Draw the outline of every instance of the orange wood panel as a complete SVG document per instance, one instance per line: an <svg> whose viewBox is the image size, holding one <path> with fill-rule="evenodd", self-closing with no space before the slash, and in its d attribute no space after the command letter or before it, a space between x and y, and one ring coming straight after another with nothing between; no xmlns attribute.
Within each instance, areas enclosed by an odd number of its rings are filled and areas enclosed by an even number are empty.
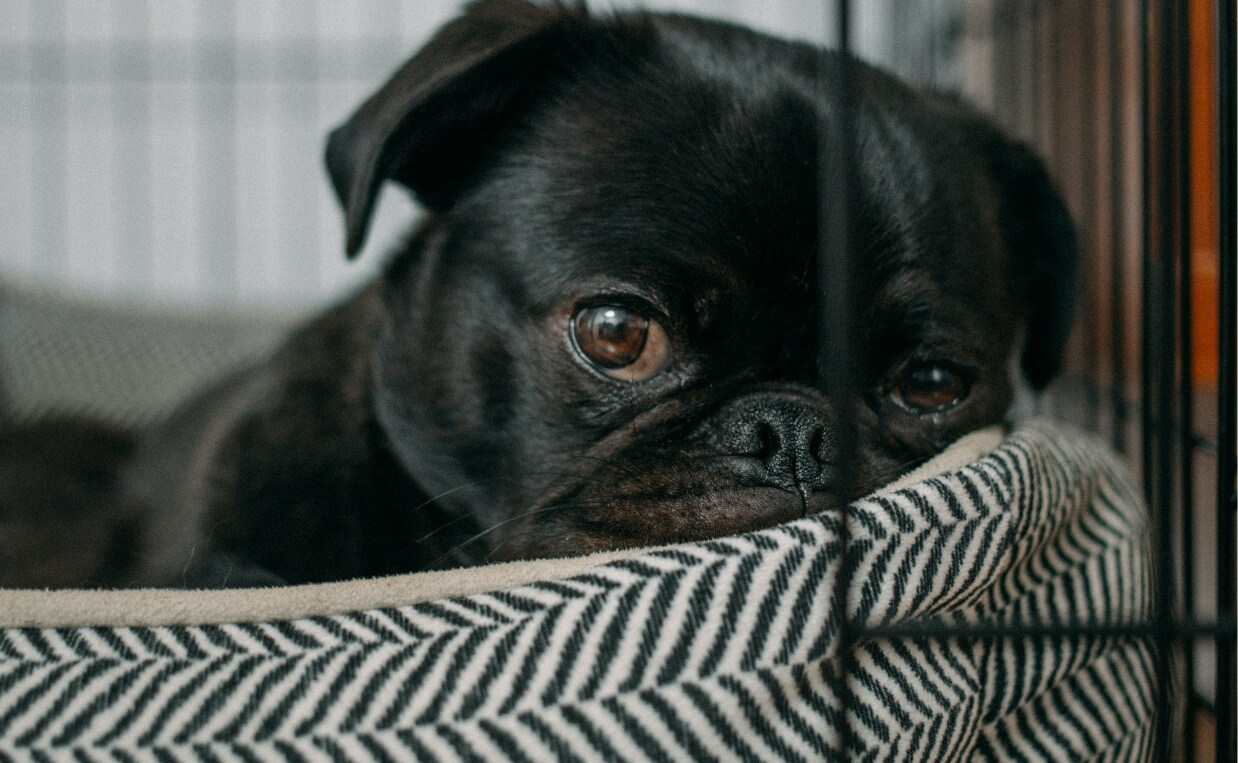
<svg viewBox="0 0 1238 763"><path fill-rule="evenodd" d="M1192 379L1197 384L1215 384L1218 376L1219 326L1219 250L1218 209L1219 187L1218 129L1216 63L1216 30L1213 3L1209 0L1191 0L1189 14L1190 50L1191 165L1192 311Z"/></svg>

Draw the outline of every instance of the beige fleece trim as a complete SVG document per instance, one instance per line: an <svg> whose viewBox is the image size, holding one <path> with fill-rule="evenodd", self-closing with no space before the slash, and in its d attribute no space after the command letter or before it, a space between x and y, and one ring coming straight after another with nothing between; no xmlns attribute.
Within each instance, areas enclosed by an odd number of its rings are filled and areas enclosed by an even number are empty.
<svg viewBox="0 0 1238 763"><path fill-rule="evenodd" d="M254 589L188 591L171 589L111 590L36 590L0 589L0 627L68 627L196 625L289 620L408 605L431 600L503 590L538 581L568 578L597 565L641 555L650 548L600 553L581 557L504 563L459 570L438 571L320 584ZM874 494L888 493L933 476L957 470L994 450L1006 435L1003 427L993 427L966 435L937 456Z"/></svg>
<svg viewBox="0 0 1238 763"><path fill-rule="evenodd" d="M1002 443L1008 433L1007 426L996 425L967 434L946 448L943 452L916 468L874 492L872 496L884 495L901 490L911 485L939 475L957 471L991 453Z"/></svg>

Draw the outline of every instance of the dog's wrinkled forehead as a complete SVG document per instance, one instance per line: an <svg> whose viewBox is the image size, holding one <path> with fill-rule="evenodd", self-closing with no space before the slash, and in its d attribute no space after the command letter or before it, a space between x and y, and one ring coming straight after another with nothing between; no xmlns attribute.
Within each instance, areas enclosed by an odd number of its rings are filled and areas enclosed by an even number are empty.
<svg viewBox="0 0 1238 763"><path fill-rule="evenodd" d="M641 105L642 114L621 111L625 100L615 97L613 119L602 109L582 113L566 102L562 112L538 124L527 150L508 153L494 181L479 189L480 199L505 219L496 221L508 228L509 256L525 256L559 265L563 274L580 278L626 265L632 268L631 276L665 283L669 277L691 275L730 283L748 281L753 267L800 263L812 247L817 220L816 163L808 104L737 104L702 89L696 102ZM538 172L527 172L528 163L538 163Z"/></svg>
<svg viewBox="0 0 1238 763"><path fill-rule="evenodd" d="M605 67L590 67L564 83L544 105L525 115L525 132L501 156L493 173L458 210L462 216L493 218L504 246L473 249L496 257L526 259L517 272L561 275L537 282L550 290L601 274L664 285L688 282L730 292L753 285L780 290L815 280L815 262L821 226L831 215L822 205L820 187L831 160L819 157L824 131L834 126L834 93L816 90L791 44L781 58L764 48L702 50L719 47L717 41L692 39L692 50L680 49L682 34L664 34L669 42ZM930 121L901 86L880 78L863 82L860 112L854 122L857 176L852 208L858 253L875 272L892 278L901 267L912 267L934 278L951 278L952 253L998 247L996 213L967 188L970 158L932 136ZM1004 282L1005 274L994 272L986 279L965 278L954 293L965 299L977 284ZM951 167L943 178L933 164ZM896 109L882 100L899 99Z"/></svg>

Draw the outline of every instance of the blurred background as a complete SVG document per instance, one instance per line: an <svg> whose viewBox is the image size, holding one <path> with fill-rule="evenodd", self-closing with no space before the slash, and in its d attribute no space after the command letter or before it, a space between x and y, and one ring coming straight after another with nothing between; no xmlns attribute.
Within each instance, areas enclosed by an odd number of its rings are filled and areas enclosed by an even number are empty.
<svg viewBox="0 0 1238 763"><path fill-rule="evenodd" d="M386 193L366 253L356 265L343 260L341 218L320 161L326 135L461 6L463 0L374 0L363 3L290 0L7 0L0 4L0 163L0 280L111 303L189 310L239 310L297 314L338 296L369 275L416 214L405 193ZM959 80L954 56L936 48L954 45L959 15L945 2L916 4L912 20L903 1L857 3L855 45L870 61L893 62L953 86ZM670 0L646 4L733 19L787 37L827 43L835 35L818 0ZM634 5L630 2L598 3L595 10ZM892 33L898 27L916 31L912 40Z"/></svg>

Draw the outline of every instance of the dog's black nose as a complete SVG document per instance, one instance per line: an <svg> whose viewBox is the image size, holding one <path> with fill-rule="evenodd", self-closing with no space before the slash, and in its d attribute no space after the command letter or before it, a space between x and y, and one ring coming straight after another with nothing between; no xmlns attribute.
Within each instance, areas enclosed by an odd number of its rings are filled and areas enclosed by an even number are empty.
<svg viewBox="0 0 1238 763"><path fill-rule="evenodd" d="M830 413L824 404L788 392L745 397L726 406L713 420L713 444L721 455L733 457L735 469L741 479L752 484L762 484L807 493L831 488L837 476L837 458Z"/></svg>

